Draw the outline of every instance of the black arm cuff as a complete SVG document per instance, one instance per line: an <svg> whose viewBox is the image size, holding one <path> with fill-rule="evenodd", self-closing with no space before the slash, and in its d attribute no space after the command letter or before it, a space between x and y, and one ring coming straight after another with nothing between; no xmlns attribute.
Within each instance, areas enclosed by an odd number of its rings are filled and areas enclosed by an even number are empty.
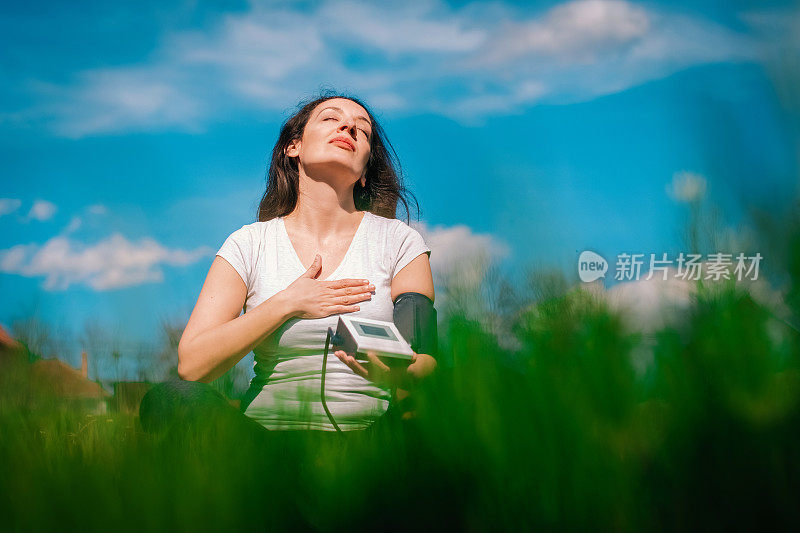
<svg viewBox="0 0 800 533"><path fill-rule="evenodd" d="M431 299L422 294L414 292L407 292L399 295L394 302L393 320L400 333L411 346L416 353L424 353L434 357L438 357L438 334L437 315Z"/></svg>

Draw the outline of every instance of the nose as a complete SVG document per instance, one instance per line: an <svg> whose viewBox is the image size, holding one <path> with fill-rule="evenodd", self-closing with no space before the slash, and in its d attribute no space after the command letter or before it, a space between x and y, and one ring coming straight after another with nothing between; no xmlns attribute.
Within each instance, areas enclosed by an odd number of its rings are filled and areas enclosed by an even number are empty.
<svg viewBox="0 0 800 533"><path fill-rule="evenodd" d="M357 134L356 126L355 121L352 117L345 117L342 121L339 126L339 131L348 131L353 138L356 138Z"/></svg>

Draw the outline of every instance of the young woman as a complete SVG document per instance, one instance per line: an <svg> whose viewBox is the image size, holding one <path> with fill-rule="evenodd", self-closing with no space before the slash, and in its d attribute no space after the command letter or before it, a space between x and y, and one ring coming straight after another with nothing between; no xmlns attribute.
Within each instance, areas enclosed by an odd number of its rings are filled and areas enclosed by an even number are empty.
<svg viewBox="0 0 800 533"><path fill-rule="evenodd" d="M270 430L295 429L334 430L321 402L320 391L323 352L328 326L335 329L340 314L392 321L394 300L402 293L413 292L435 299L428 248L419 233L395 217L398 200L409 208L388 145L374 116L354 97L321 97L306 104L284 124L272 154L266 191L259 206L258 222L244 226L229 236L215 257L179 345L179 374L184 381L213 382L253 350L255 357L255 375L242 406L245 416ZM328 358L325 376L325 402L339 429L366 429L385 413L392 399L390 384L414 382L430 374L437 364L431 355L417 353L409 367L392 371L373 356L365 366L338 349ZM153 414L165 410L162 405L176 390L150 392L150 409L143 400L141 421L154 423ZM213 394L186 383L179 385L189 397Z"/></svg>

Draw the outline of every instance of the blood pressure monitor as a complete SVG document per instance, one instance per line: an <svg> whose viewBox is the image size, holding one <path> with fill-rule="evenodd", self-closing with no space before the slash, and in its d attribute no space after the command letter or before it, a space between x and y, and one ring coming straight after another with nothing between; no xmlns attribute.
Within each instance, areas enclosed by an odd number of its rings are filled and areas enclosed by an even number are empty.
<svg viewBox="0 0 800 533"><path fill-rule="evenodd" d="M327 416L336 431L342 432L327 406L325 394L325 377L329 350L331 343L359 361L368 361L367 352L374 352L386 365L397 367L408 366L414 358L414 351L409 343L400 333L395 323L401 327L413 345L420 353L437 354L437 343L436 314L432 299L422 294L413 292L404 292L394 300L393 323L351 316L340 315L335 334L332 327L328 327L323 356L320 385L320 400Z"/></svg>
<svg viewBox="0 0 800 533"><path fill-rule="evenodd" d="M388 364L399 364L412 361L414 352L408 342L402 337L394 323L381 321L358 317L340 316L336 333L335 344L348 354L353 356L360 361L367 361L366 352L373 352Z"/></svg>

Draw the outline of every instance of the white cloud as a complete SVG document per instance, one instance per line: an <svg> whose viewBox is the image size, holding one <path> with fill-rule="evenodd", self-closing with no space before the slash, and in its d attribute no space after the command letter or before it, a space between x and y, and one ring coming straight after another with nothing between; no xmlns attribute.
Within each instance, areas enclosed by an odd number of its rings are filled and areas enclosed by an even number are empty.
<svg viewBox="0 0 800 533"><path fill-rule="evenodd" d="M430 227L423 223L411 224L420 232L431 249L430 263L434 279L437 309L441 312L447 309L479 321L486 331L494 335L501 346L510 347L515 342L506 322L490 310L491 298L487 298L484 288L492 283L492 269L510 254L509 246L490 233L476 233L470 228L464 225Z"/></svg>
<svg viewBox="0 0 800 533"><path fill-rule="evenodd" d="M648 280L646 275L636 280L619 283L606 290L600 281L580 285L583 289L606 301L611 309L620 313L625 323L631 330L651 334L665 327L680 328L688 324L690 309L697 299L699 286L697 280L678 278L676 269L669 268L666 281L660 272ZM739 281L734 270L735 262L727 269L729 280L722 277L718 280L705 279L709 268L709 262L700 263L705 291L723 291L729 289L729 283L733 281L737 290L747 292L755 301L782 317L791 315L785 304L782 294L774 289L760 276L756 279L744 277Z"/></svg>
<svg viewBox="0 0 800 533"><path fill-rule="evenodd" d="M63 231L63 234L70 234L78 230L82 225L82 219L77 216L73 216L68 225Z"/></svg>
<svg viewBox="0 0 800 533"><path fill-rule="evenodd" d="M548 90L544 84L535 80L521 80L504 91L484 92L461 98L454 101L443 103L435 109L438 113L451 118L472 124L480 122L482 118L499 113L512 113L516 110L521 111L524 105L535 101L547 94Z"/></svg>
<svg viewBox="0 0 800 533"><path fill-rule="evenodd" d="M80 74L74 86L66 88L49 87L47 92L55 94L56 102L50 105L50 112L59 119L54 124L56 133L73 139L97 132L117 132L122 124L125 129L139 130L153 128L167 128L176 126L190 131L199 129L201 105L192 93L191 80L187 79L181 69L173 70L160 64L147 67L124 67L86 71Z"/></svg>
<svg viewBox="0 0 800 533"><path fill-rule="evenodd" d="M281 112L325 85L356 93L374 105L397 112L435 112L463 121L514 111L539 102L580 101L619 91L699 63L754 60L752 38L713 22L623 0L574 0L535 14L496 3L475 3L456 8L437 0L367 4L331 0L313 4L252 3L250 11L226 15L206 30L174 31L165 35L149 62L77 72L71 85L38 84L37 89L46 102L39 111L48 117L56 133L74 138L93 134L169 128L197 131L209 123L243 111Z"/></svg>
<svg viewBox="0 0 800 533"><path fill-rule="evenodd" d="M540 18L519 22L509 21L506 30L496 38L482 55L484 61L505 63L524 56L532 55L581 64L595 61L602 55L616 52L626 45L644 37L650 28L650 16L645 8L623 1L579 0L555 6Z"/></svg>
<svg viewBox="0 0 800 533"><path fill-rule="evenodd" d="M367 4L347 1L325 3L319 12L319 20L328 22L324 27L333 30L322 30L329 35L341 32L343 28L353 28L347 36L371 49L376 49L390 54L448 52L472 52L483 44L487 37L486 30L478 28L469 28L471 21L435 2L399 2L387 9L386 4Z"/></svg>
<svg viewBox="0 0 800 533"><path fill-rule="evenodd" d="M679 202L690 203L702 200L705 196L707 185L707 181L704 176L693 172L685 171L681 171L674 174L672 180L666 187L667 192L670 197Z"/></svg>
<svg viewBox="0 0 800 533"><path fill-rule="evenodd" d="M0 271L11 273L16 273L23 268L27 258L32 252L36 250L36 245L18 245L6 250L0 251Z"/></svg>
<svg viewBox="0 0 800 533"><path fill-rule="evenodd" d="M28 214L28 219L31 219L41 221L46 221L53 217L57 210L56 205L51 202L44 200L35 200Z"/></svg>
<svg viewBox="0 0 800 533"><path fill-rule="evenodd" d="M661 78L690 66L708 63L755 60L754 44L749 37L710 21L623 1L605 0L579 0L557 5L538 18L506 21L504 27L481 53L465 59L465 65L495 73L498 78L510 85L520 80L537 79L547 88L547 100L559 103L585 101L596 97L621 91L648 81Z"/></svg>
<svg viewBox="0 0 800 533"><path fill-rule="evenodd" d="M655 276L649 280L645 279L617 284L604 294L611 308L621 313L623 317L631 328L650 333L667 326L674 326L686 318L697 288L696 282L671 276L665 281L661 278Z"/></svg>
<svg viewBox="0 0 800 533"><path fill-rule="evenodd" d="M431 249L431 267L436 285L455 285L471 287L477 287L483 279L490 265L506 257L509 253L509 247L491 234L477 234L464 224L450 227L439 226L429 227L423 223L416 223L412 225L420 232Z"/></svg>
<svg viewBox="0 0 800 533"><path fill-rule="evenodd" d="M10 214L16 211L21 205L21 200L17 199L7 198L0 198L0 217Z"/></svg>
<svg viewBox="0 0 800 533"><path fill-rule="evenodd" d="M643 334L643 342L633 350L633 365L641 374L655 361L653 348L657 341L655 333L667 328L683 332L691 326L692 310L697 301L699 290L698 281L678 278L674 269L670 269L666 280L657 275L650 279L643 278L618 284L607 290L600 281L580 285L582 289L592 294L619 315L628 332ZM792 314L786 306L783 294L774 289L760 276L757 280L747 279L735 282L735 289L742 293L748 293L758 304L771 311L777 319L770 324L769 333L776 343L783 342L784 328L778 327L779 321L788 323ZM703 280L703 290L708 294L725 291L730 288L727 281ZM702 267L705 272L707 263L703 263Z"/></svg>
<svg viewBox="0 0 800 533"><path fill-rule="evenodd" d="M94 204L87 207L87 212L90 214L99 216L108 214L108 209L105 205L101 204Z"/></svg>
<svg viewBox="0 0 800 533"><path fill-rule="evenodd" d="M31 277L44 277L44 289L49 290L64 290L74 284L83 284L95 290L108 290L163 280L162 265L186 266L212 254L212 250L204 246L192 250L169 249L149 237L133 243L120 234L115 234L90 246L74 241L65 236L53 237L42 245L31 244L18 245L6 250L0 250L0 271Z"/></svg>

